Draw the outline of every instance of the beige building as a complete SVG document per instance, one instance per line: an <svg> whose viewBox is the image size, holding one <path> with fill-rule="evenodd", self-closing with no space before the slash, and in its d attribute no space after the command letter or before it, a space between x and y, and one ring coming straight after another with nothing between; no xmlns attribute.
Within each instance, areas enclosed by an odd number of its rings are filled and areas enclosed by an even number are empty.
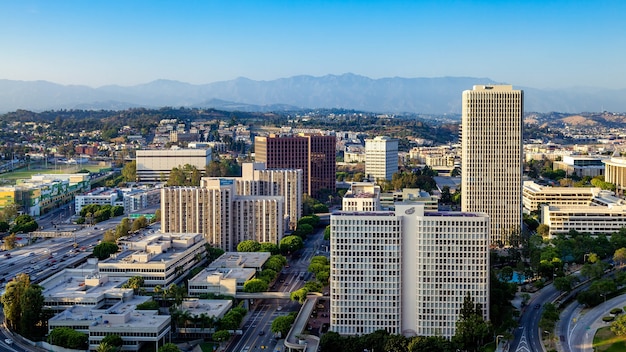
<svg viewBox="0 0 626 352"><path fill-rule="evenodd" d="M541 212L541 222L549 226L549 232L550 236L560 233L568 233L571 229L581 233L588 233L592 235L605 234L609 235L613 233L617 232L626 226L626 205L600 206L560 206L542 205Z"/></svg>
<svg viewBox="0 0 626 352"><path fill-rule="evenodd" d="M173 168L181 168L188 164L195 167L204 175L205 169L212 159L211 149L170 149L166 150L136 150L136 176L138 182L153 182L166 181L169 177L170 173Z"/></svg>
<svg viewBox="0 0 626 352"><path fill-rule="evenodd" d="M556 187L542 186L532 181L524 181L523 186L523 202L524 208L528 211L535 211L540 210L540 206L544 204L559 206L587 206L592 205L594 198L601 196L601 188L583 187Z"/></svg>
<svg viewBox="0 0 626 352"><path fill-rule="evenodd" d="M604 160L603 162L605 165L605 182L613 183L616 187L616 191L620 194L623 194L626 189L626 158L617 157L613 157L608 160Z"/></svg>
<svg viewBox="0 0 626 352"><path fill-rule="evenodd" d="M302 216L302 196L304 192L302 186L303 171L299 169L267 169L265 163L242 163L242 177L237 180L237 195L264 196L280 196L284 198L284 218L287 219L289 229L295 230L298 221Z"/></svg>
<svg viewBox="0 0 626 352"><path fill-rule="evenodd" d="M245 240L254 240L258 242L268 242L278 244L284 235L285 224L284 209L284 196L247 196L237 195L235 185L236 179L230 178L202 178L200 187L167 187L162 190L161 217L161 232L166 233L180 233L195 232L202 233L209 244L227 251L234 251L239 243Z"/></svg>
<svg viewBox="0 0 626 352"><path fill-rule="evenodd" d="M467 294L484 307L483 318L489 319L489 217L485 213L437 212L424 212L424 205L397 203L394 211L362 212L336 212L331 215L330 263L332 268L330 278L330 330L343 335L357 335L368 334L381 329L393 334L401 334L407 336L442 336L448 338L454 337L460 309Z"/></svg>
<svg viewBox="0 0 626 352"><path fill-rule="evenodd" d="M252 268L206 268L188 281L188 294L192 297L196 297L208 293L236 297L237 293L243 291L243 287L245 282L255 277L257 270Z"/></svg>
<svg viewBox="0 0 626 352"><path fill-rule="evenodd" d="M148 291L152 291L156 285L165 288L174 283L180 282L191 269L203 259L206 251L205 245L206 241L202 235L197 233L167 234L158 233L146 236L138 235L118 241L123 250L98 263L98 272L113 277L122 277L129 278L137 275L144 279L144 286Z"/></svg>
<svg viewBox="0 0 626 352"><path fill-rule="evenodd" d="M523 118L523 91L513 89L511 85L475 85L472 90L464 91L462 101L462 121L461 130L462 156L461 209L465 212L485 212L491 217L491 244L509 244L511 233L521 231L522 217L522 177L523 157L522 140Z"/></svg>

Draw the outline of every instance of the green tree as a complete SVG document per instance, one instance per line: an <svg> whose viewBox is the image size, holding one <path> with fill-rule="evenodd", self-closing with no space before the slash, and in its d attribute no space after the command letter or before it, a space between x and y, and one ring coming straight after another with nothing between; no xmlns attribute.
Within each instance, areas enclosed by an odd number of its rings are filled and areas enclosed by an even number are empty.
<svg viewBox="0 0 626 352"><path fill-rule="evenodd" d="M128 218L123 218L120 223L116 227L116 232L115 234L117 239L128 235L131 228L130 219Z"/></svg>
<svg viewBox="0 0 626 352"><path fill-rule="evenodd" d="M137 294L144 285L145 282L143 277L139 276L133 276L129 278L127 282L122 285L122 288L129 288L133 289L134 293Z"/></svg>
<svg viewBox="0 0 626 352"><path fill-rule="evenodd" d="M301 288L301 289L295 291L290 294L290 298L292 301L296 301L302 304L303 303L304 303L307 297L307 295L309 291L305 288Z"/></svg>
<svg viewBox="0 0 626 352"><path fill-rule="evenodd" d="M292 253L303 248L304 244L302 238L298 236L291 235L289 236L285 236L280 242L280 249L282 253Z"/></svg>
<svg viewBox="0 0 626 352"><path fill-rule="evenodd" d="M622 247L622 248L617 249L614 254L613 259L616 263L619 263L620 267L624 265L625 262L626 264L626 248Z"/></svg>
<svg viewBox="0 0 626 352"><path fill-rule="evenodd" d="M218 330L220 331L216 331L213 335L213 339L214 341L221 342L229 340L231 336L230 332L227 330Z"/></svg>
<svg viewBox="0 0 626 352"><path fill-rule="evenodd" d="M539 225L536 230L537 234L542 236L544 238L548 238L550 229L548 225L544 224L539 224Z"/></svg>
<svg viewBox="0 0 626 352"><path fill-rule="evenodd" d="M160 347L159 346L158 352L182 352L177 346L176 344L172 343L167 343Z"/></svg>
<svg viewBox="0 0 626 352"><path fill-rule="evenodd" d="M260 243L260 247L259 251L262 252L268 252L274 255L279 253L279 247L275 243L267 242L262 242L264 243Z"/></svg>
<svg viewBox="0 0 626 352"><path fill-rule="evenodd" d="M291 312L289 315L276 317L272 323L270 330L274 333L280 333L283 338L285 337L293 324L295 320L296 316L295 312Z"/></svg>
<svg viewBox="0 0 626 352"><path fill-rule="evenodd" d="M250 293L257 292L262 292L267 291L268 287L268 283L264 281L259 279L252 279L245 282L243 290Z"/></svg>
<svg viewBox="0 0 626 352"><path fill-rule="evenodd" d="M620 336L625 336L626 334L626 315L619 315L611 324L610 329L615 335Z"/></svg>
<svg viewBox="0 0 626 352"><path fill-rule="evenodd" d="M0 232L5 232L9 230L10 226L8 222L4 221L0 221Z"/></svg>
<svg viewBox="0 0 626 352"><path fill-rule="evenodd" d="M88 340L88 335L74 330L70 328L64 327L58 327L51 331L48 337L49 343L59 346L72 349L86 349Z"/></svg>
<svg viewBox="0 0 626 352"><path fill-rule="evenodd" d="M3 246L5 250L10 250L16 248L17 238L15 234L16 233L13 233L5 237L4 238L4 242Z"/></svg>
<svg viewBox="0 0 626 352"><path fill-rule="evenodd" d="M18 274L15 279L7 283L5 292L0 299L4 307L4 312L7 324L10 328L27 337L32 338L36 336L36 327L41 324L42 316L42 309L44 301L41 286L31 284L30 277L26 274Z"/></svg>
<svg viewBox="0 0 626 352"><path fill-rule="evenodd" d="M327 225L324 231L324 240L330 240L331 233L331 229L330 225Z"/></svg>
<svg viewBox="0 0 626 352"><path fill-rule="evenodd" d="M469 292L465 297L456 325L456 333L453 339L455 341L466 351L478 351L480 347L484 345L485 340L489 335L490 331L490 327L483 317L482 306L479 304L475 304Z"/></svg>
<svg viewBox="0 0 626 352"><path fill-rule="evenodd" d="M117 348L114 347L107 343L103 342L101 342L98 346L96 350L96 352L113 352L117 351Z"/></svg>
<svg viewBox="0 0 626 352"><path fill-rule="evenodd" d="M257 252L260 250L261 246L259 242L252 240L244 240L237 245L237 251L240 252Z"/></svg>
<svg viewBox="0 0 626 352"><path fill-rule="evenodd" d="M115 334L105 336L101 341L101 344L105 343L109 345L115 349L120 348L123 346L123 340L120 336Z"/></svg>
<svg viewBox="0 0 626 352"><path fill-rule="evenodd" d="M134 159L133 161L126 163L123 168L121 172L121 173L125 182L134 182L137 180L136 173L136 162Z"/></svg>
<svg viewBox="0 0 626 352"><path fill-rule="evenodd" d="M100 260L106 259L107 258L112 254L117 252L119 248L116 243L108 242L101 242L100 244L96 245L93 249L93 255Z"/></svg>
<svg viewBox="0 0 626 352"><path fill-rule="evenodd" d="M146 217L142 215L143 216L141 216L133 221L130 230L132 232L134 232L147 227L149 225Z"/></svg>

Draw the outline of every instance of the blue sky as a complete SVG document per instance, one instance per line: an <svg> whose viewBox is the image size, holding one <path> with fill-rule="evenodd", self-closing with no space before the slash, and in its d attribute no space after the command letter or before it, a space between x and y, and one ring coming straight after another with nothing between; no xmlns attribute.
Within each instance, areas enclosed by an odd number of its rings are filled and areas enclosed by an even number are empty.
<svg viewBox="0 0 626 352"><path fill-rule="evenodd" d="M245 1L230 0L216 1L124 1L0 0L0 79L25 80L46 80L63 84L79 84L95 87L111 84L127 86L149 82L156 79L169 79L199 84L245 77L257 80L269 80L303 74L317 76L350 72L374 78L389 77L432 77L455 76L485 77L517 86L541 88L585 87L626 88L626 1L392 1L279 1L267 0Z"/></svg>

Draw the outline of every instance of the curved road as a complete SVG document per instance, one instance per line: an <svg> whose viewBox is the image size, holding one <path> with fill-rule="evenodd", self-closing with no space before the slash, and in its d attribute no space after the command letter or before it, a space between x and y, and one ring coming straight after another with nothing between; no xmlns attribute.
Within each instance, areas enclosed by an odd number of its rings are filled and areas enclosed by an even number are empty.
<svg viewBox="0 0 626 352"><path fill-rule="evenodd" d="M538 327L544 304L555 300L559 296L560 292L554 288L552 283L539 290L525 308L522 309L522 313L520 319L520 324L514 333L514 338L510 345L509 351L524 352L536 352L543 351L542 341Z"/></svg>
<svg viewBox="0 0 626 352"><path fill-rule="evenodd" d="M585 314L580 315L580 308L577 303L571 308L562 314L562 320L567 322L567 337L565 340L570 344L564 343L564 350L575 352L592 352L593 338L597 329L609 325L602 321L602 317L608 315L610 310L616 307L622 308L626 303L626 295L622 295L611 299L589 310Z"/></svg>

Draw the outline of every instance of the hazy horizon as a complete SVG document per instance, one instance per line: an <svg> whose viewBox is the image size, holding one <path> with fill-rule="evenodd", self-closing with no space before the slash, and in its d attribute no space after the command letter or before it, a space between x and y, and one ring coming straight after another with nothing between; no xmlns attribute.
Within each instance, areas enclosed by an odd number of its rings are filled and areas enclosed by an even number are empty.
<svg viewBox="0 0 626 352"><path fill-rule="evenodd" d="M263 2L247 1L172 2L164 1L114 1L98 2L29 0L17 2L0 2L0 29L6 34L0 38L3 55L0 79L28 81L43 80L60 84L99 87L107 85L132 86L162 79L179 81L196 85L231 80L241 77L264 81L303 75L318 77L351 73L375 79L389 77L417 78L450 77L485 77L519 86L552 89L569 87L626 88L626 68L620 60L626 53L626 25L621 17L626 11L626 3L618 2L527 1L522 3L502 1L328 1L294 2L272 0Z"/></svg>

